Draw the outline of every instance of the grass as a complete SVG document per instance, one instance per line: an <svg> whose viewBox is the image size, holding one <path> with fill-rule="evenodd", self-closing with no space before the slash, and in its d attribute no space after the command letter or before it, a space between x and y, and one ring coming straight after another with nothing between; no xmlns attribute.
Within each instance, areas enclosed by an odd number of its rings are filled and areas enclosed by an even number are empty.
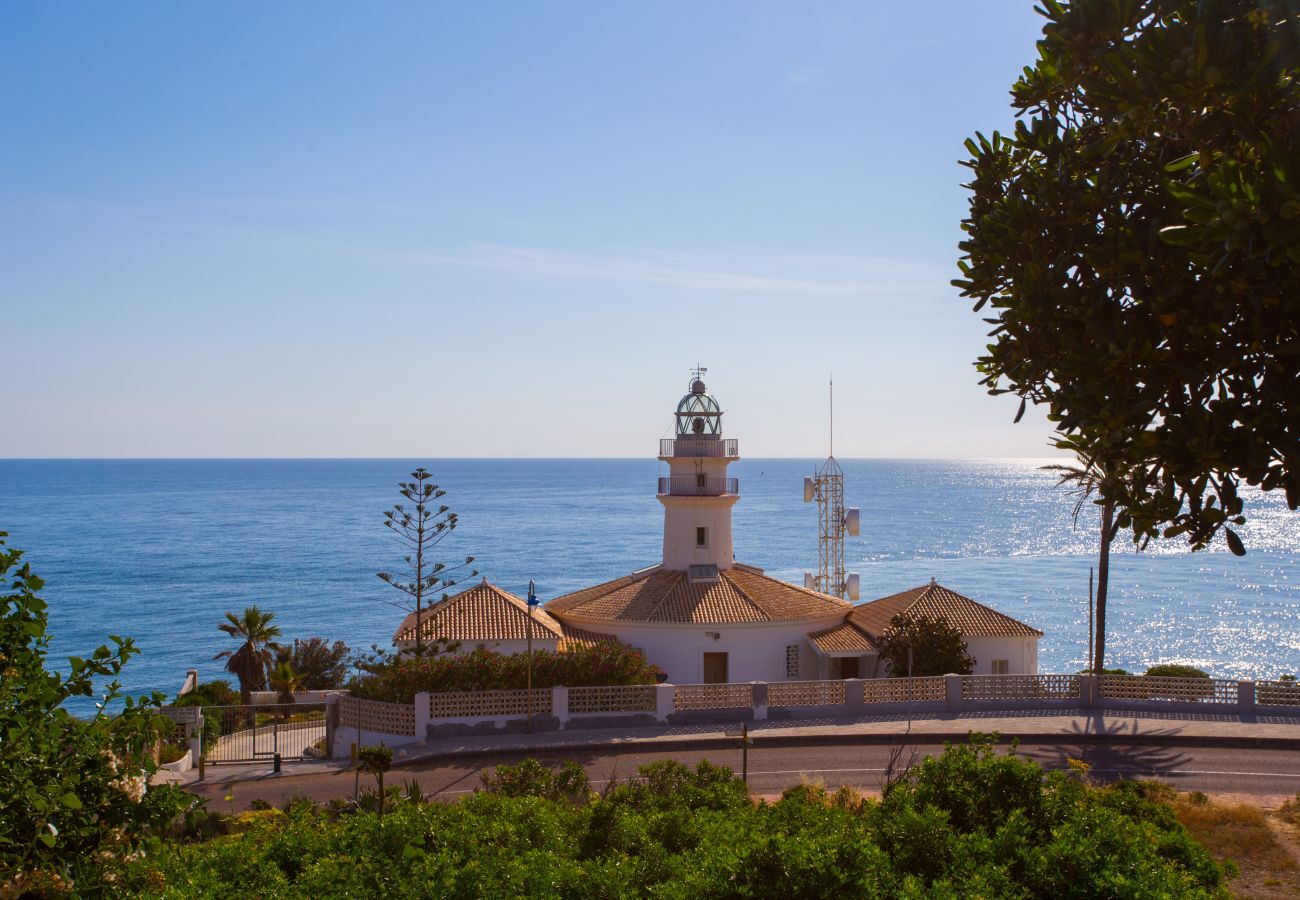
<svg viewBox="0 0 1300 900"><path fill-rule="evenodd" d="M1239 869L1239 875L1228 883L1233 897L1261 898L1267 900L1300 896L1300 867L1296 862L1297 838L1286 822L1300 824L1300 796L1271 815L1259 806L1247 803L1217 802L1200 793L1178 794L1170 788L1166 799L1185 828L1217 860L1232 860Z"/></svg>

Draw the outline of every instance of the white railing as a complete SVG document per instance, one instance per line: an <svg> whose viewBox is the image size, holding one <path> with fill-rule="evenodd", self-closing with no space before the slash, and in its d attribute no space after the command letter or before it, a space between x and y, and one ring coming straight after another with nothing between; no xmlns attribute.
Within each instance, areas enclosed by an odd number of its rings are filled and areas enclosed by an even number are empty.
<svg viewBox="0 0 1300 900"><path fill-rule="evenodd" d="M1049 700L1080 700L1080 675L1043 674L1039 675L1012 675L962 676L962 701Z"/></svg>
<svg viewBox="0 0 1300 900"><path fill-rule="evenodd" d="M572 714L579 713L642 712L656 710L656 690L654 685L632 685L634 686L572 687L567 689L568 712Z"/></svg>
<svg viewBox="0 0 1300 900"><path fill-rule="evenodd" d="M942 676L910 678L871 679L862 681L863 699L865 704L882 703L940 701L946 700L946 679Z"/></svg>
<svg viewBox="0 0 1300 900"><path fill-rule="evenodd" d="M525 689L429 693L429 714L432 719L451 718L498 718L527 715L529 711L529 691ZM537 688L532 691L531 712L535 715L551 713L553 691L549 688Z"/></svg>
<svg viewBox="0 0 1300 900"><path fill-rule="evenodd" d="M745 707L752 707L753 701L752 685L747 684L722 683L718 684L681 685L676 687L675 698L675 706L676 710L726 709Z"/></svg>
<svg viewBox="0 0 1300 900"><path fill-rule="evenodd" d="M1100 693L1103 699L1133 701L1156 701L1235 704L1238 700L1238 682L1234 680L1203 678L1190 678L1144 675L1102 675L1100 681Z"/></svg>
<svg viewBox="0 0 1300 900"><path fill-rule="evenodd" d="M411 736L416 736L416 719L414 704L401 704L355 698L348 696L340 696L339 725L343 727L384 734Z"/></svg>
<svg viewBox="0 0 1300 900"><path fill-rule="evenodd" d="M1269 681L1256 683L1255 692L1255 702L1262 706L1287 706L1300 707L1300 683L1292 681Z"/></svg>
<svg viewBox="0 0 1300 900"><path fill-rule="evenodd" d="M810 681L776 682L768 683L768 706L772 708L781 707L833 705L843 705L846 701L846 682L840 681Z"/></svg>

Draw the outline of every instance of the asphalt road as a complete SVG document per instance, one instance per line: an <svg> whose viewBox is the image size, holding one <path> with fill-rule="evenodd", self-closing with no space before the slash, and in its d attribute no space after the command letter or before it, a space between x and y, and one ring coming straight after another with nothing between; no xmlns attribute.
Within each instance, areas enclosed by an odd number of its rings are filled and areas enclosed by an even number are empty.
<svg viewBox="0 0 1300 900"><path fill-rule="evenodd" d="M1066 768L1066 759L1080 759L1092 765L1091 775L1101 782L1122 778L1159 778L1180 790L1252 796L1273 805L1300 792L1300 751L1164 747L1136 744L1079 745L1066 742L1057 745L1038 744L1019 748L1018 753L1048 768ZM891 752L887 745L811 747L751 747L748 758L749 784L757 796L776 796L787 787L808 780L819 781L832 789L844 785L877 792ZM355 777L351 770L330 769L308 774L291 774L254 778L215 766L207 768L207 780L188 789L210 799L212 810L242 810L257 798L277 805L296 795L319 801L352 795ZM634 777L639 766L671 757L691 766L703 759L741 771L741 750L711 748L694 751L650 752L631 750L610 753L606 750L576 751L564 756L537 752L537 758L555 765L570 757L584 765L597 790L612 778ZM481 771L494 765L519 761L516 753L462 760L416 763L392 769L386 780L390 786L417 780L425 794L452 800L479 787ZM919 755L940 754L943 745L921 743L913 746ZM374 786L371 776L362 774L361 785Z"/></svg>

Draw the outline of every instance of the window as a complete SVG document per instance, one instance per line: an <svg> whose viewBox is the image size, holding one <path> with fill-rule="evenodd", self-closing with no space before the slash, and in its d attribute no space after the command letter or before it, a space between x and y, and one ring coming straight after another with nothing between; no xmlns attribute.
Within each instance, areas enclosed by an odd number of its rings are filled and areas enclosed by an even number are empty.
<svg viewBox="0 0 1300 900"><path fill-rule="evenodd" d="M703 565L692 565L688 567L688 579L689 583L717 583L720 579L719 571L716 564L705 564Z"/></svg>
<svg viewBox="0 0 1300 900"><path fill-rule="evenodd" d="M799 646L796 644L786 645L786 677L792 679L798 679L800 675L800 659Z"/></svg>
<svg viewBox="0 0 1300 900"><path fill-rule="evenodd" d="M708 530L706 527L696 527L696 548L707 548L708 544L707 542Z"/></svg>
<svg viewBox="0 0 1300 900"><path fill-rule="evenodd" d="M991 661L991 672L995 675L1006 675L1009 671L1009 661L1005 659L996 659Z"/></svg>

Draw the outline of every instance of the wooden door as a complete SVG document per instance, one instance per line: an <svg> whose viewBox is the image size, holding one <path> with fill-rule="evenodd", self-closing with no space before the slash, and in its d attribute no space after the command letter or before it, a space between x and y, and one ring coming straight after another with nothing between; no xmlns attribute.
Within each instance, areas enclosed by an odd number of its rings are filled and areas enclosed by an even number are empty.
<svg viewBox="0 0 1300 900"><path fill-rule="evenodd" d="M703 683L726 683L728 679L728 654L724 652L704 652L703 657Z"/></svg>
<svg viewBox="0 0 1300 900"><path fill-rule="evenodd" d="M840 679L856 678L859 677L859 671L860 657L845 657L840 659Z"/></svg>

